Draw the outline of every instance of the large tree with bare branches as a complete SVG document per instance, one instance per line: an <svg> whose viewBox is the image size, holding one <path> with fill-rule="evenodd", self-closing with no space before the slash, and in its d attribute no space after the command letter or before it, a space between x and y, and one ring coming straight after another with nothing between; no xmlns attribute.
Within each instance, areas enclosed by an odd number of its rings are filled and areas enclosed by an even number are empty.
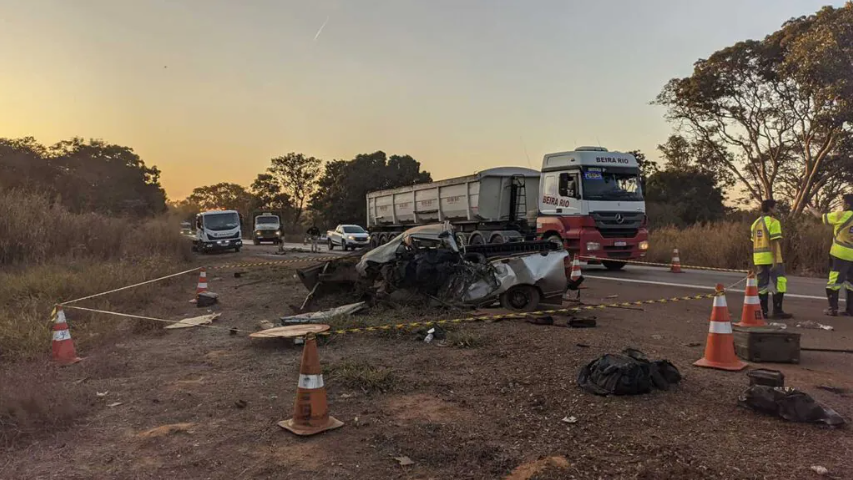
<svg viewBox="0 0 853 480"><path fill-rule="evenodd" d="M789 20L778 30L761 41L751 40L740 42L696 62L692 76L670 80L654 102L667 108L667 118L676 124L680 134L708 150L706 161L710 166L727 171L753 200L773 198L788 200L794 213L799 213L810 201L828 206L840 193L849 191L853 171L853 1L839 8L825 7L813 15Z"/></svg>

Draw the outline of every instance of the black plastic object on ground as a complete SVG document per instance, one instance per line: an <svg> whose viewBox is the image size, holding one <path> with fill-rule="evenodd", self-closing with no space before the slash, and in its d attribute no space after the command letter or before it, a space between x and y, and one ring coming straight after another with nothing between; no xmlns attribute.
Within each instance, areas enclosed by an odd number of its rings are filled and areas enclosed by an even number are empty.
<svg viewBox="0 0 853 480"><path fill-rule="evenodd" d="M212 306L218 302L218 294L211 292L202 292L197 295L196 304L197 308L202 308Z"/></svg>
<svg viewBox="0 0 853 480"><path fill-rule="evenodd" d="M598 395L632 395L648 393L654 388L667 390L671 384L675 384L681 381L681 374L673 364L666 360L650 361L642 351L628 348L620 354L606 354L591 362L580 370L577 381L579 386L589 392Z"/></svg>
<svg viewBox="0 0 853 480"><path fill-rule="evenodd" d="M597 323L595 317L587 318L581 318L571 317L567 322L567 326L573 328L592 328L596 327Z"/></svg>
<svg viewBox="0 0 853 480"><path fill-rule="evenodd" d="M781 371L768 369L755 369L747 372L747 376L750 380L749 386L758 385L762 385L772 387L784 387L784 375Z"/></svg>
<svg viewBox="0 0 853 480"><path fill-rule="evenodd" d="M840 426L845 423L844 419L831 408L823 406L806 393L792 388L784 388L755 385L748 388L741 396L738 401L739 405L756 411L778 416L789 421L809 423L824 423L831 426Z"/></svg>

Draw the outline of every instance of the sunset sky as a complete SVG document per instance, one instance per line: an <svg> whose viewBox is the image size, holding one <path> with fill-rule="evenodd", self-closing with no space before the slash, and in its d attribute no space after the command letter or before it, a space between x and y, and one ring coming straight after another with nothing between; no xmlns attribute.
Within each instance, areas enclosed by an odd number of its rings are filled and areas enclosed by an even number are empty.
<svg viewBox="0 0 853 480"><path fill-rule="evenodd" d="M671 130L660 108L648 105L668 79L689 74L694 61L739 40L764 37L791 17L813 13L824 4L842 5L844 1L778 0L659 1L449 0L0 0L0 137L34 136L44 144L73 136L94 137L134 148L148 164L162 169L162 183L171 199L181 199L197 186L225 181L247 184L268 165L270 157L294 151L328 160L376 151L413 155L437 180L499 165L529 165L538 168L544 153L598 144L614 150L641 149L653 158Z"/></svg>

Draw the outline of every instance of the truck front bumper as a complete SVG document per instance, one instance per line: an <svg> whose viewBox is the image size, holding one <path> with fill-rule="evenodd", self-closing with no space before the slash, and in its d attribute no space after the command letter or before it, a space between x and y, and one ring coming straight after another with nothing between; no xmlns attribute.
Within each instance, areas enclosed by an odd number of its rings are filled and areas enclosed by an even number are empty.
<svg viewBox="0 0 853 480"><path fill-rule="evenodd" d="M580 236L580 255L583 257L591 257L597 259L612 261L639 259L645 257L648 249L648 233L644 230L640 230L633 238L606 238L596 229L583 229Z"/></svg>
<svg viewBox="0 0 853 480"><path fill-rule="evenodd" d="M221 240L206 242L202 242L201 247L204 251L226 250L231 249L242 247L242 239L231 239L229 240Z"/></svg>

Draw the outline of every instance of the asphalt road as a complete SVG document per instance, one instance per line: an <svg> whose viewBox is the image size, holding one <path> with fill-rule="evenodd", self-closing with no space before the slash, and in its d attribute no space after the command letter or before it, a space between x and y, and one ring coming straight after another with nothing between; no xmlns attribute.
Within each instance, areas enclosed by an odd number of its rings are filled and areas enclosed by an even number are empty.
<svg viewBox="0 0 853 480"><path fill-rule="evenodd" d="M599 280L650 285L679 287L703 290L713 290L718 282L728 286L744 278L745 274L697 270L685 270L681 274L671 273L665 268L628 265L621 271L611 272L599 266L582 266L584 278ZM785 298L796 298L825 301L825 288L826 280L822 278L815 278L788 276L788 292ZM741 292L744 288L742 283L735 288Z"/></svg>

